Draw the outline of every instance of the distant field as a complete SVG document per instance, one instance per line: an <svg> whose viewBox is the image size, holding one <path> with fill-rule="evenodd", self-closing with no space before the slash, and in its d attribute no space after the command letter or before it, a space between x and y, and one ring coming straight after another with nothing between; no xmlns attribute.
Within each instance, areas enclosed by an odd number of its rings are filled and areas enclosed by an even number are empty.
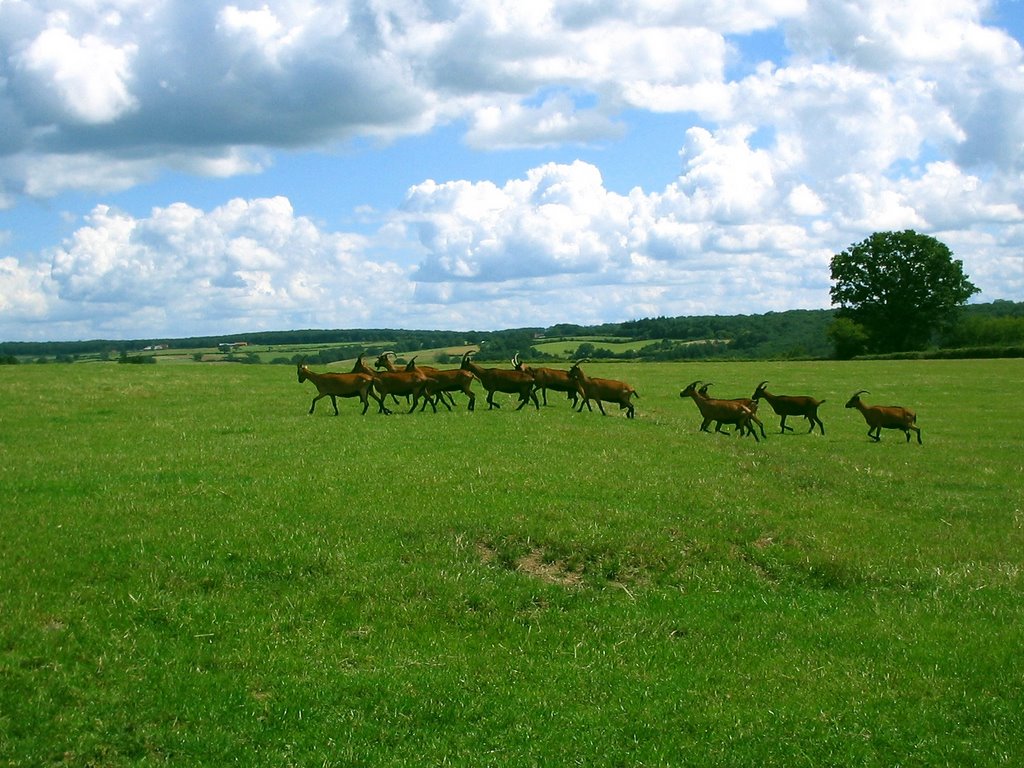
<svg viewBox="0 0 1024 768"><path fill-rule="evenodd" d="M333 350L357 346L363 350L375 352L401 346L394 340L380 339L355 345L349 342L289 344L250 344L225 351L215 346L188 348L134 349L126 353L130 357L151 357L162 363L206 363L255 358L257 362L267 364L300 355L314 355L321 349ZM581 344L590 344L618 355L639 351L662 344L662 339L616 339L605 336L578 336L534 343L528 346L539 352L568 360L573 359ZM444 356L457 356L470 349L476 350L480 347L474 344L443 347L400 353L404 359L415 354L420 362L431 363ZM96 353L76 355L76 363L116 362L120 355L118 351L109 351L103 354ZM331 368L340 368L343 362L351 363L358 353L354 352L351 357L333 364ZM32 363L35 359L25 356L21 362ZM703 340L688 342L694 344L708 343Z"/></svg>
<svg viewBox="0 0 1024 768"><path fill-rule="evenodd" d="M592 344L596 347L609 350L617 354L633 351L639 351L647 347L660 343L660 339L652 340L635 340L635 339L616 341L609 340L605 337L581 337L566 338L555 341L541 342L532 345L533 349L547 354L570 359L581 344L588 343Z"/></svg>
<svg viewBox="0 0 1024 768"><path fill-rule="evenodd" d="M0 366L0 765L489 766L1014 766L1024 752L1024 490L1024 417L1016 404L1024 360L986 361L632 364L587 365L588 374L629 380L639 391L636 419L573 411L556 397L547 408L479 410L360 417L357 402L340 400L338 418L325 401L307 416L314 388L298 384L292 365L21 365ZM778 421L764 405L767 441L699 433L696 407L677 392L695 378L713 382L719 396L748 396L763 378L774 391L822 396L826 435L777 435ZM870 389L865 401L916 407L924 445L890 432L871 444L861 415L842 406L854 390Z"/></svg>
<svg viewBox="0 0 1024 768"><path fill-rule="evenodd" d="M331 349L349 346L348 344L282 344L266 345L253 344L242 347L238 347L226 352L215 347L188 349L177 349L173 348L153 351L138 351L131 354L143 354L156 356L158 362L196 362L199 355L199 362L216 362L230 357L243 358L255 355L261 363L270 363L281 358L291 359L296 354L314 354L321 348ZM386 339L365 345L369 348L379 349L395 343Z"/></svg>
<svg viewBox="0 0 1024 768"><path fill-rule="evenodd" d="M264 345L252 344L225 352L213 347L186 349L139 350L131 352L131 356L145 355L154 357L158 363L199 362L207 363L227 361L233 359L246 359L251 356L255 356L259 363L267 364L285 359L291 360L295 355L314 355L321 349L333 350L353 345L347 344L286 344ZM425 363L436 361L441 355L460 355L468 349L476 349L476 346L455 346L400 353L403 359L408 359L415 355L418 361ZM358 345L365 350L385 350L396 346L395 342L390 340L380 340ZM329 367L335 369L350 368L355 359L354 355L331 363ZM110 359L116 360L116 356Z"/></svg>

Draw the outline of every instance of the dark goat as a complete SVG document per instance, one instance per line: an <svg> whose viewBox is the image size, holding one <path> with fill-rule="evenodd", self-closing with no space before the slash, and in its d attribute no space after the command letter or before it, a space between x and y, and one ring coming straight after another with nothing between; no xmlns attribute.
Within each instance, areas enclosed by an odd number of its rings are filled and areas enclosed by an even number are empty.
<svg viewBox="0 0 1024 768"><path fill-rule="evenodd" d="M753 418L747 423L745 427L738 427L742 436L745 430L753 430L754 428L750 421L754 422L760 428L761 436L766 438L766 434L762 422L756 418L759 405L758 401L752 398L728 398L730 399L719 398L723 402L732 402L745 406L751 413ZM703 383L697 393L708 400L712 399L708 392L709 387L714 384L711 382ZM715 431L724 433L721 422L716 422L716 427Z"/></svg>
<svg viewBox="0 0 1024 768"><path fill-rule="evenodd" d="M492 368L482 368L471 360L472 352L466 352L462 358L461 369L470 372L480 380L482 385L488 391L487 400L489 408L500 408L500 404L494 402L493 397L495 392L500 392L519 395L520 401L516 410L520 410L531 400L539 411L540 406L535 390L535 382L533 376L523 371Z"/></svg>
<svg viewBox="0 0 1024 768"><path fill-rule="evenodd" d="M857 408L862 414L869 427L868 436L876 442L880 441L880 435L881 429L898 429L904 432L908 444L911 438L910 433L911 429L916 433L918 443L922 444L921 431L916 425L916 413L912 410L899 406L867 406L860 399L860 394L870 394L865 390L860 390L854 394L846 404L845 408Z"/></svg>
<svg viewBox="0 0 1024 768"><path fill-rule="evenodd" d="M374 369L379 369L383 368L390 372L398 372L401 370L395 366L393 359L397 359L397 354L392 351L387 351L380 354L374 364ZM404 370L408 371L418 369L429 378L433 378L441 370L433 366L419 365L415 365L415 356L406 365ZM449 394L443 394L442 399L448 399L447 405L455 405L454 398ZM421 408L425 407L425 403Z"/></svg>
<svg viewBox="0 0 1024 768"><path fill-rule="evenodd" d="M417 370L412 372L404 371L397 372L385 371L377 371L367 366L361 354L356 361L353 371L368 374L373 377L374 387L380 396L380 413L388 414L392 413L384 404L384 400L389 396L404 396L411 395L413 399L409 413L414 411L429 381L428 377L422 372ZM432 404L435 411L437 406Z"/></svg>
<svg viewBox="0 0 1024 768"><path fill-rule="evenodd" d="M788 416L803 416L811 423L808 432L813 432L816 425L820 428L821 434L825 434L824 426L817 414L818 407L826 401L807 396L774 395L766 390L767 381L762 381L756 388L751 398L756 401L762 398L768 401L775 413L781 417L781 432L794 431L792 427L787 427L786 420Z"/></svg>
<svg viewBox="0 0 1024 768"><path fill-rule="evenodd" d="M577 405L579 396L576 383L570 378L568 371L545 367L536 367L528 366L521 361L517 352L511 361L515 369L533 375L536 388L541 390L543 404L547 406L546 393L548 389L567 393L567 397L571 400L573 408Z"/></svg>
<svg viewBox="0 0 1024 768"><path fill-rule="evenodd" d="M475 411L475 394L472 390L472 383L475 378L471 372L461 369L443 369L431 368L428 383L424 391L425 397L420 411L424 410L428 401L435 403L439 401L451 411L448 399L454 406L454 399L450 393L461 390L469 399L467 410ZM414 357L406 366L406 371L422 370L416 365Z"/></svg>

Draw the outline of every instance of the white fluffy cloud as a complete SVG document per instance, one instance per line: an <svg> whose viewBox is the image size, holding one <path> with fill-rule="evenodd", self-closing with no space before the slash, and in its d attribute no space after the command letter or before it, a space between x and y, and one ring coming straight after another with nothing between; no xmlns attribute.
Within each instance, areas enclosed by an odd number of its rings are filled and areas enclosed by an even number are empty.
<svg viewBox="0 0 1024 768"><path fill-rule="evenodd" d="M477 0L472 2L276 0L248 2L0 0L0 207L78 192L128 190L167 171L218 178L263 171L280 150L329 149L355 136L389 140L453 125L477 153L600 144L611 154L648 113L678 118L678 157L636 158L637 163L677 164L679 174L656 188L608 189L598 160L557 163L536 159L507 178L484 180L467 169L393 189L392 208L375 211L380 229L349 233L312 220L283 196L244 196L201 208L186 199L168 199L146 216L119 211L100 198L61 245L18 256L0 245L0 337L32 335L31 323L50 319L47 335L169 333L302 325L503 326L702 312L740 312L828 305L827 264L831 254L877 230L910 227L939 236L953 248L986 298L1024 298L1024 54L1017 39L987 23L985 0L818 3L795 0L620 2Z"/></svg>
<svg viewBox="0 0 1024 768"><path fill-rule="evenodd" d="M531 171L526 179L511 181L500 189L488 182L483 184L426 182L410 190L402 212L428 254L413 277L426 283L451 279L487 282L586 273L600 273L626 257L626 236L629 226L629 201L605 190L598 169L578 161L570 166L549 165Z"/></svg>
<svg viewBox="0 0 1024 768"><path fill-rule="evenodd" d="M781 196L772 183L770 161L745 144L743 130L718 138L701 131L692 136L690 170L662 192L648 194L638 189L626 197L607 190L597 168L583 163L544 166L499 188L490 183L424 183L411 190L400 216L427 253L413 277L420 282L417 296L451 304L475 301L497 288L533 298L513 316L518 323L567 321L613 307L617 317L640 311L677 313L712 312L721 296L740 292L738 308L779 309L799 296L799 306L818 305L827 297L828 246L788 220L785 212L764 219L765 199ZM727 174L715 161L722 153L742 156ZM785 292L772 296L782 281ZM804 186L795 195L812 195ZM773 267L784 254L785 264Z"/></svg>
<svg viewBox="0 0 1024 768"><path fill-rule="evenodd" d="M30 274L4 263L0 279L17 290L20 300L7 308L12 316L38 316L40 307L51 307L61 319L55 324L71 333L101 315L104 333L119 335L172 335L175 328L189 328L191 333L216 333L226 327L270 328L315 326L337 322L339 317L357 326L371 318L374 306L400 298L405 280L403 270L394 263L369 261L364 254L366 244L357 236L323 232L311 221L295 214L287 198L235 200L208 212L180 203L154 211L142 220L100 205L66 242L49 254L49 271ZM140 318L149 333L139 334Z"/></svg>
<svg viewBox="0 0 1024 768"><path fill-rule="evenodd" d="M27 162L74 155L98 168L130 158L141 179L187 152L197 159L220 157L259 145L275 147L322 146L362 134L389 137L426 131L444 121L470 120L469 142L478 147L540 146L621 136L623 128L614 115L625 108L665 111L719 108L728 95L724 72L730 49L726 36L766 28L800 16L804 4L795 0L753 0L743 3L685 3L661 7L653 3L500 2L430 3L390 0L370 4L316 0L257 3L195 3L184 0L108 0L104 4L5 0L0 6L0 150L0 186L22 190ZM59 176L49 185L35 185L34 195L83 186L80 176Z"/></svg>
<svg viewBox="0 0 1024 768"><path fill-rule="evenodd" d="M651 3L479 2L436 4L391 0L371 4L301 0L255 4L112 0L103 4L6 0L0 7L0 79L8 156L80 153L106 163L109 147L131 147L133 159L173 157L185 148L197 156L220 156L248 145L309 146L366 134L387 136L424 131L444 120L470 119L470 139L477 147L539 145L617 135L616 110L695 111L719 122L770 123L783 135L820 143L817 159L849 156L850 152L831 153L832 143L854 140L853 152L876 152L878 164L911 153L923 140L963 144L967 154L991 143L970 140L992 109L1011 123L995 150L1020 153L1012 138L1021 126L1021 49L1013 38L981 22L982 4L973 1L819 4L788 0L657 5ZM731 54L747 32L783 30L791 57L737 83L725 76ZM19 166L0 161L7 186L18 187Z"/></svg>
<svg viewBox="0 0 1024 768"><path fill-rule="evenodd" d="M0 315L13 318L19 323L30 323L46 319L52 304L47 283L47 269L42 266L35 267L27 266L12 257L0 258Z"/></svg>
<svg viewBox="0 0 1024 768"><path fill-rule="evenodd" d="M21 52L13 57L14 69L33 82L44 112L57 123L65 120L90 124L110 123L138 105L130 90L131 63L138 49L134 42L118 46L92 33L75 38L65 26L70 22L66 14L56 13L48 16L47 25Z"/></svg>

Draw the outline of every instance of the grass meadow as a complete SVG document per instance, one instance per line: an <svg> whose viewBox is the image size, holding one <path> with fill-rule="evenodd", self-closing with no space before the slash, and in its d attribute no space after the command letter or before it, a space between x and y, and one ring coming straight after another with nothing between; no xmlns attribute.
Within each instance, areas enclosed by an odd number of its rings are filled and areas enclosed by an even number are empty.
<svg viewBox="0 0 1024 768"><path fill-rule="evenodd" d="M59 364L0 366L0 766L240 765L245 766L1017 766L1024 757L1024 416L1019 402L1024 360L979 361L592 364L587 373L626 379L638 388L637 418L573 411L555 395L547 408L475 411L360 416L357 401L322 402L307 416L314 389L287 366ZM827 435L778 434L778 419L763 405L767 441L700 433L696 407L677 392L693 379L711 380L718 396L749 396L762 378L773 392L822 396ZM842 406L856 389L869 389L865 402L916 407L924 445L889 430L873 444L861 415Z"/></svg>

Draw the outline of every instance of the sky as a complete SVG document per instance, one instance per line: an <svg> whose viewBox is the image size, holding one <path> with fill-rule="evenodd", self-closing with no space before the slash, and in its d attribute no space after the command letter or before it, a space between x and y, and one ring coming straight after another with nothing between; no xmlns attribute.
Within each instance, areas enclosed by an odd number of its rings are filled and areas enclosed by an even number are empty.
<svg viewBox="0 0 1024 768"><path fill-rule="evenodd" d="M194 0L0 0L0 340L154 339L313 328L498 329L612 322L657 316L746 314L830 307L830 258L876 231L913 229L945 242L980 292L972 301L1024 300L1024 1L1004 0Z"/></svg>

